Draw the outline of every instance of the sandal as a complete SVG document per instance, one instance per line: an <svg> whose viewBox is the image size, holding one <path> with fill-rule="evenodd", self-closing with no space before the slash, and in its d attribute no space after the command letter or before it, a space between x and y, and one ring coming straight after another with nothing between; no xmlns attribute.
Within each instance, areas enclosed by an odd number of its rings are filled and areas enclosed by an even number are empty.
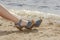
<svg viewBox="0 0 60 40"><path fill-rule="evenodd" d="M35 23L33 20L32 21L34 24L31 26L38 27L41 25L42 21L42 19L39 19L41 20L37 20Z"/></svg>
<svg viewBox="0 0 60 40"><path fill-rule="evenodd" d="M19 22L15 24L17 29L22 30L20 31L24 31L21 29L25 26L21 26L21 24L22 20L19 21ZM28 21L27 25L24 27L27 29L31 29L32 27L32 22L30 21Z"/></svg>
<svg viewBox="0 0 60 40"><path fill-rule="evenodd" d="M35 23L33 20L28 22L27 26L25 26L26 29L30 29L30 30L34 27L39 27L41 25L42 21L42 18L41 20L37 20Z"/></svg>

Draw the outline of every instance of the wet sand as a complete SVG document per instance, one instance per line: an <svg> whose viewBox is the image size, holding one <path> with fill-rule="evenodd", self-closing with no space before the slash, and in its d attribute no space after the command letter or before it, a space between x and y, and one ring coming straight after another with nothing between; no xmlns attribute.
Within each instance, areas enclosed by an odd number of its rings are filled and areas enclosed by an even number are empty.
<svg viewBox="0 0 60 40"><path fill-rule="evenodd" d="M18 15L19 16L20 16L24 19L35 19L35 20L39 18L43 20L43 21L40 26L39 28L33 28L33 30L27 30L25 28L23 32L18 30L18 29L14 27L14 23L1 17L0 18L0 40L60 40L60 17L58 16L48 14L44 14L43 12L32 11L20 10L19 11L15 10L12 10L10 11Z"/></svg>

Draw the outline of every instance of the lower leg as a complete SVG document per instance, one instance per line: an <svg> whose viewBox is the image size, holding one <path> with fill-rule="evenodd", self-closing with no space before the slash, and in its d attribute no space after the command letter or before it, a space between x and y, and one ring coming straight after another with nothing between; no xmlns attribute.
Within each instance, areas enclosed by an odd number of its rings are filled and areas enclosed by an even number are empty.
<svg viewBox="0 0 60 40"><path fill-rule="evenodd" d="M1 16L6 19L13 21L15 23L19 22L20 19L19 19L12 14L10 12L0 5L0 16ZM27 22L23 20L21 26L22 24L22 26L27 24Z"/></svg>
<svg viewBox="0 0 60 40"><path fill-rule="evenodd" d="M18 19L9 12L3 7L0 5L0 16L2 16L3 17L16 23L16 22L20 21Z"/></svg>
<svg viewBox="0 0 60 40"><path fill-rule="evenodd" d="M19 23L19 20L19 19L10 13L10 12L0 5L0 16L1 16L5 18L14 22L15 23ZM28 28L32 27L33 24L31 24L33 23L29 21L29 22L25 20L22 20L21 26L26 26L26 28ZM37 24L35 25L39 24L39 22L38 20L35 24ZM20 26L19 24L17 25Z"/></svg>

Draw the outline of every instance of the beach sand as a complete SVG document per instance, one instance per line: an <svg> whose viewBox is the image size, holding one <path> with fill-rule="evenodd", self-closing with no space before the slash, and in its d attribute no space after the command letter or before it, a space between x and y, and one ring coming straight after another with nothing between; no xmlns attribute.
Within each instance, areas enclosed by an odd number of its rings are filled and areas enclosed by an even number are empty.
<svg viewBox="0 0 60 40"><path fill-rule="evenodd" d="M12 12L18 15L19 16L23 17L22 18L27 20L28 19L35 19L35 20L40 18L41 19L43 20L39 28L33 28L32 30L28 30L24 29L24 31L20 31L16 28L14 27L14 23L1 17L0 18L0 40L60 40L60 16L55 15L51 14L47 13L49 14L46 14L42 12L35 11L21 10L9 10Z"/></svg>

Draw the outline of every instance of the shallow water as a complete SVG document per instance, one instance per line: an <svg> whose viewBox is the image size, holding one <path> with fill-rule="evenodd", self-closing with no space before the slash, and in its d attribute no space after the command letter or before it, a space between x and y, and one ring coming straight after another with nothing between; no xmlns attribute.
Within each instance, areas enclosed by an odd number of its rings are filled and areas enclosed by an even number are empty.
<svg viewBox="0 0 60 40"><path fill-rule="evenodd" d="M4 4L8 9L15 9L24 10L28 10L39 11L48 13L52 13L60 15L60 0L0 0L0 3Z"/></svg>

